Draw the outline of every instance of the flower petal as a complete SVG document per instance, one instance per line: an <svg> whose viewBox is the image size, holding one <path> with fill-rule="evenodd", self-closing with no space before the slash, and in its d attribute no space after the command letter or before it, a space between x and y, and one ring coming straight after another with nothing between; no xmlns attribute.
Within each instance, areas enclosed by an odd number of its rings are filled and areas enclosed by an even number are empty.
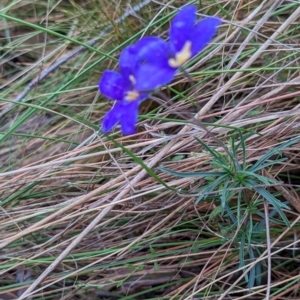
<svg viewBox="0 0 300 300"><path fill-rule="evenodd" d="M168 60L170 56L170 51L169 44L160 38L158 37L144 37L135 44L135 49L137 52L137 56L138 60L142 63L146 63L159 65L163 67L168 65Z"/></svg>
<svg viewBox="0 0 300 300"><path fill-rule="evenodd" d="M218 30L218 26L223 22L219 19L214 17L207 17L199 22L195 27L191 41L192 43L192 54L193 56L200 52L209 42L214 36Z"/></svg>
<svg viewBox="0 0 300 300"><path fill-rule="evenodd" d="M120 55L119 62L119 68L122 74L125 78L129 78L130 75L134 75L135 73L138 62L136 58L137 56L137 52L134 45L131 45L124 48Z"/></svg>
<svg viewBox="0 0 300 300"><path fill-rule="evenodd" d="M135 85L135 89L142 92L142 91L149 92L150 92L159 87L166 84L170 83L173 79L176 73L177 69L166 66L161 66L156 64L152 64L146 63L142 65L141 65L138 71L137 76L137 80Z"/></svg>
<svg viewBox="0 0 300 300"><path fill-rule="evenodd" d="M112 109L105 115L103 120L102 123L102 128L103 133L106 133L112 130L115 125L119 122L120 122L124 109L123 104L122 102L116 102Z"/></svg>
<svg viewBox="0 0 300 300"><path fill-rule="evenodd" d="M104 71L103 75L99 82L99 89L102 94L107 97L113 100L119 100L119 101L123 100L125 93L131 88L129 78L127 81L120 73L113 71L107 70L105 71Z"/></svg>
<svg viewBox="0 0 300 300"><path fill-rule="evenodd" d="M134 134L136 131L136 124L138 120L138 113L139 101L134 101L136 102L130 102L127 104L123 106L123 114L122 112L120 123L121 121L121 128L123 135L127 135Z"/></svg>
<svg viewBox="0 0 300 300"><path fill-rule="evenodd" d="M138 102L140 105L140 103L148 98L150 93L149 92L147 93L140 93L140 94L136 101L134 102Z"/></svg>
<svg viewBox="0 0 300 300"><path fill-rule="evenodd" d="M192 38L194 26L196 21L196 13L197 9L194 5L189 5L183 8L179 12L173 19L171 22L169 34L173 55L176 53L181 51L187 41L188 41Z"/></svg>

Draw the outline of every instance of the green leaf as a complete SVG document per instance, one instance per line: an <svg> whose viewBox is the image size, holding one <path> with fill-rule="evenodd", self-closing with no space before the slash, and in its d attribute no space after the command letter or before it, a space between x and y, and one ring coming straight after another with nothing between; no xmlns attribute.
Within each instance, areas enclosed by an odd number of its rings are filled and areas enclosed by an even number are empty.
<svg viewBox="0 0 300 300"><path fill-rule="evenodd" d="M268 177L262 176L253 172L245 171L240 171L239 173L247 176L247 179L251 179L254 180L255 184L255 185L263 183L263 184L268 185L272 185L276 184L281 185L282 183L282 182L275 180L269 179ZM257 183L256 180L253 179L257 179L258 181Z"/></svg>
<svg viewBox="0 0 300 300"><path fill-rule="evenodd" d="M265 189L261 187L253 187L253 189L265 199L269 202L268 203L272 205L277 212L288 227L290 227L290 223L287 218L285 214L282 209L283 208L290 210L290 209L288 206L277 199L270 193Z"/></svg>
<svg viewBox="0 0 300 300"><path fill-rule="evenodd" d="M225 172L219 171L201 172L181 172L173 171L171 170L160 166L158 169L163 172L167 173L171 175L183 178L194 178L196 177L201 178L210 177L221 176L225 174Z"/></svg>
<svg viewBox="0 0 300 300"><path fill-rule="evenodd" d="M219 153L215 150L211 148L204 143L199 139L196 136L195 138L204 148L205 149L215 158L215 162L219 164L223 164L226 165L227 163L224 158L222 154Z"/></svg>
<svg viewBox="0 0 300 300"><path fill-rule="evenodd" d="M132 152L125 147L120 143L110 136L109 135L106 137L119 147L133 159L133 160L144 168L148 174L158 182L162 184L165 187L170 190L177 192L176 189L173 188L167 185L158 175L143 162L143 160L138 157Z"/></svg>
<svg viewBox="0 0 300 300"><path fill-rule="evenodd" d="M290 140L275 148L268 152L259 159L250 169L250 171L255 172L260 169L262 164L272 156L276 154L281 154L281 150L285 149L291 145L299 141L300 141L300 137L295 137L297 138L290 139Z"/></svg>
<svg viewBox="0 0 300 300"><path fill-rule="evenodd" d="M227 179L227 175L224 175L218 178L214 181L207 185L201 188L200 189L201 194L196 200L196 204L207 197L209 193L210 193L217 190L215 189L223 182ZM216 199L218 197L217 193L216 195Z"/></svg>
<svg viewBox="0 0 300 300"><path fill-rule="evenodd" d="M176 155L170 159L172 160L170 161L179 161L183 159L184 159L185 156L183 155Z"/></svg>
<svg viewBox="0 0 300 300"><path fill-rule="evenodd" d="M227 192L228 188L227 190L229 183L229 181L225 181L223 186L222 188L222 192L220 197L221 201L222 210L224 211L226 203L227 203L228 197L228 190Z"/></svg>
<svg viewBox="0 0 300 300"><path fill-rule="evenodd" d="M247 247L249 255L250 261L250 262L255 264L254 266L252 265L249 272L249 275L247 287L251 289L252 288L253 288L255 284L256 274L256 270L255 265L258 264L259 264L259 262L257 263L254 261L256 260L251 244L248 244Z"/></svg>
<svg viewBox="0 0 300 300"><path fill-rule="evenodd" d="M279 159L273 160L269 162L264 163L256 168L255 170L252 170L252 168L249 169L249 171L256 172L263 169L268 168L270 166L274 166L272 165L278 164L287 160L287 158L281 158Z"/></svg>
<svg viewBox="0 0 300 300"><path fill-rule="evenodd" d="M212 211L209 215L209 219L212 219L216 217L221 214L222 214L222 208L220 204L219 206L218 206L212 210Z"/></svg>

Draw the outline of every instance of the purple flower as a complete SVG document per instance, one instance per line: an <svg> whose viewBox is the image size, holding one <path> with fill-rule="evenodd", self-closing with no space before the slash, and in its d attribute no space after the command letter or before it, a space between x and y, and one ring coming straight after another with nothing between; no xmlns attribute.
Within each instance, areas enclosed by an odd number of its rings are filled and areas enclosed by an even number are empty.
<svg viewBox="0 0 300 300"><path fill-rule="evenodd" d="M117 101L111 110L104 117L102 125L102 131L105 133L109 132L116 124L121 123L122 134L127 135L135 133L135 127L138 117L138 108L140 103L148 97L149 93L162 83L159 74L153 74L150 65L141 68L142 62L137 59L139 50L134 44L125 48L120 55L119 64L120 73L115 71L108 70L104 71L103 75L99 83L99 90L103 95L112 100L117 100Z"/></svg>
<svg viewBox="0 0 300 300"><path fill-rule="evenodd" d="M156 37L147 37L143 38L134 45L128 46L122 51L119 62L119 67L120 73L109 70L105 71L99 83L99 90L104 96L117 101L112 109L105 115L102 125L102 132L107 133L120 122L123 135L127 135L135 133L135 127L138 117L138 108L140 103L147 98L152 91L161 86L170 83L173 79L178 69L191 58L202 50L212 38L216 32L222 20L212 17L208 17L196 24L196 7L191 5L183 8L172 20L169 32L170 37L170 41L166 42L160 38Z"/></svg>
<svg viewBox="0 0 300 300"><path fill-rule="evenodd" d="M142 67L145 68L149 68L153 74L160 73L160 84L163 85L168 84L173 78L178 69L190 59L201 51L208 43L212 39L221 23L220 19L213 17L208 17L203 19L198 23L196 25L196 7L191 5L190 5L183 8L173 19L170 26L169 33L170 39L169 43L157 37L145 37L136 44L139 54L140 59L146 62ZM147 83L143 86L147 89Z"/></svg>

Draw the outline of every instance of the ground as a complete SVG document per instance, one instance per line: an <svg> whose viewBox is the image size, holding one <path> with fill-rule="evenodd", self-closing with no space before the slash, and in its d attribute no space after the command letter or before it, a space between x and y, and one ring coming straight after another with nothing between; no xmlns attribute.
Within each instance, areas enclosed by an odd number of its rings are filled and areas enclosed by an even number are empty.
<svg viewBox="0 0 300 300"><path fill-rule="evenodd" d="M103 0L51 1L3 0L0 7L1 84L0 95L0 299L299 299L299 229L300 225L299 172L299 106L300 58L299 51L300 8L299 1L232 1L210 0L190 2L197 6L198 21L207 16L217 16L223 20L215 36L204 49L180 69L171 83L156 90L140 106L137 134L123 136L119 127L107 134L100 132L102 120L114 103L99 92L98 83L105 69L117 70L120 53L125 47L150 34L167 40L171 19L188 1L111 1Z"/></svg>

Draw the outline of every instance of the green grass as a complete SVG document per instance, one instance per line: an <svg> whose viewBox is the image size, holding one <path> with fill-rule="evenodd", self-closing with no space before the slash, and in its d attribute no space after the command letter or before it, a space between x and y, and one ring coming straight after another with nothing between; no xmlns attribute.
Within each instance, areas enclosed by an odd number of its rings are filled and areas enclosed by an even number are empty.
<svg viewBox="0 0 300 300"><path fill-rule="evenodd" d="M267 0L257 12L261 1L189 1L197 5L199 16L216 15L224 19L219 32L206 49L186 65L187 76L181 71L169 87L164 87L141 105L138 133L124 138L118 128L105 137L98 129L102 119L112 103L98 93L97 85L104 69L116 69L121 49L146 35L158 35L166 38L170 20L184 3L180 1L157 2L90 0L68 1L3 1L0 7L0 57L1 61L0 98L0 298L11 299L284 299L299 299L298 234L300 224L299 175L299 46L299 4L295 1L283 1L277 6Z"/></svg>

